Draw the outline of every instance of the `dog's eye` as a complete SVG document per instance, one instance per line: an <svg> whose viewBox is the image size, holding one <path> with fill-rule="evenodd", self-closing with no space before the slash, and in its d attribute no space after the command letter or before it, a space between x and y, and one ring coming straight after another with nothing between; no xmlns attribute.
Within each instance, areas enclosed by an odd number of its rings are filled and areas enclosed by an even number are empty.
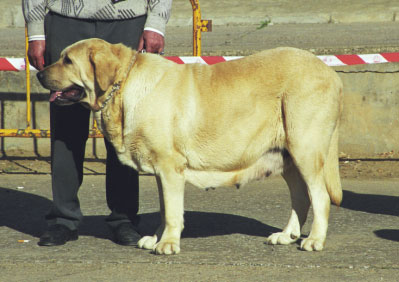
<svg viewBox="0 0 399 282"><path fill-rule="evenodd" d="M72 64L72 63L71 59L67 56L65 56L63 62L65 64Z"/></svg>

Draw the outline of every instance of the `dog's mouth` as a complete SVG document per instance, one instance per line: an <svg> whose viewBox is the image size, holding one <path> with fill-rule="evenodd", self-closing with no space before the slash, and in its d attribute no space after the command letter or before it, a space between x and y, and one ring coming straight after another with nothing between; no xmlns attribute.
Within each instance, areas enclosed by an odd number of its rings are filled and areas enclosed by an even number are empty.
<svg viewBox="0 0 399 282"><path fill-rule="evenodd" d="M85 93L83 88L77 85L75 85L63 91L51 91L49 102L54 102L57 104L69 104L78 102L83 98L84 94Z"/></svg>

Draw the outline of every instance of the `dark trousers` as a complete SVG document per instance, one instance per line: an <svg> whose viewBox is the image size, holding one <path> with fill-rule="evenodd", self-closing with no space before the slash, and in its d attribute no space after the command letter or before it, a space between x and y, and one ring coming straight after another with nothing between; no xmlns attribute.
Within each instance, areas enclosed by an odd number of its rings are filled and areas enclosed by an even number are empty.
<svg viewBox="0 0 399 282"><path fill-rule="evenodd" d="M50 109L51 149L52 186L53 198L53 206L46 218L49 224L62 224L72 229L76 229L83 218L78 197L78 192L83 180L83 166L86 142L88 138L90 111L79 104L68 106L58 106L51 103ZM80 40L91 38L100 38L112 43L122 43L136 49L147 17L144 16L129 20L111 21L96 21L68 18L52 13L48 13L45 22L46 44L45 60L47 65L57 61L62 50L66 47ZM131 221L137 225L138 201L139 195L138 188L138 174L135 170L120 163L113 147L106 139L105 141L107 151L106 170L106 194L107 202L112 214L106 219L111 227L125 221Z"/></svg>

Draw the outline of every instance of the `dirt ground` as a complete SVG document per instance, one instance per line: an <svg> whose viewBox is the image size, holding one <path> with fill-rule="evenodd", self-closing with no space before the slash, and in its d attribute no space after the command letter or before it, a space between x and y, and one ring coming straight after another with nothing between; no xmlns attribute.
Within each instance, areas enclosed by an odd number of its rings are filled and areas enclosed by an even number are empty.
<svg viewBox="0 0 399 282"><path fill-rule="evenodd" d="M346 179L376 179L399 178L399 159L389 159L389 158L369 160L370 159L363 160L357 159L357 160L341 158L340 163L340 170L341 178ZM50 174L50 161L48 158L40 159L18 159L9 158L11 159L0 159L0 174ZM84 173L87 175L94 175L98 174L100 175L105 173L105 161L100 159L89 159L85 162L84 169Z"/></svg>

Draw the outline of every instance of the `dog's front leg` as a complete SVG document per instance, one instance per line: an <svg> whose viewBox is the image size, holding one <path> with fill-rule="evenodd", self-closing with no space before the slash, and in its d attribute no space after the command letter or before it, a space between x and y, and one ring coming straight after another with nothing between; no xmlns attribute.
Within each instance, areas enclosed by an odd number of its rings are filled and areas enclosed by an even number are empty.
<svg viewBox="0 0 399 282"><path fill-rule="evenodd" d="M153 236L144 236L139 240L138 245L139 249L140 248L152 250L154 249L157 242L158 242L158 238L162 238L161 237L165 228L165 210L162 185L160 178L160 177L156 176L157 183L159 196L160 207L161 223L160 225Z"/></svg>
<svg viewBox="0 0 399 282"><path fill-rule="evenodd" d="M158 182L160 182L158 186L159 190L161 205L162 226L164 226L162 236L159 242L155 245L154 250L156 254L178 254L180 251L180 241L181 233L184 227L184 221L183 217L184 211L184 191L185 183L183 175L174 171L171 173L160 174Z"/></svg>
<svg viewBox="0 0 399 282"><path fill-rule="evenodd" d="M158 186L160 203L161 223L154 236L146 236L141 239L138 244L140 248L152 249L157 254L178 254L180 251L180 241L181 233L184 227L183 219L184 209L184 191L185 183L184 176L173 169L168 168L166 171L162 170L156 175ZM159 237L160 241L156 243Z"/></svg>

